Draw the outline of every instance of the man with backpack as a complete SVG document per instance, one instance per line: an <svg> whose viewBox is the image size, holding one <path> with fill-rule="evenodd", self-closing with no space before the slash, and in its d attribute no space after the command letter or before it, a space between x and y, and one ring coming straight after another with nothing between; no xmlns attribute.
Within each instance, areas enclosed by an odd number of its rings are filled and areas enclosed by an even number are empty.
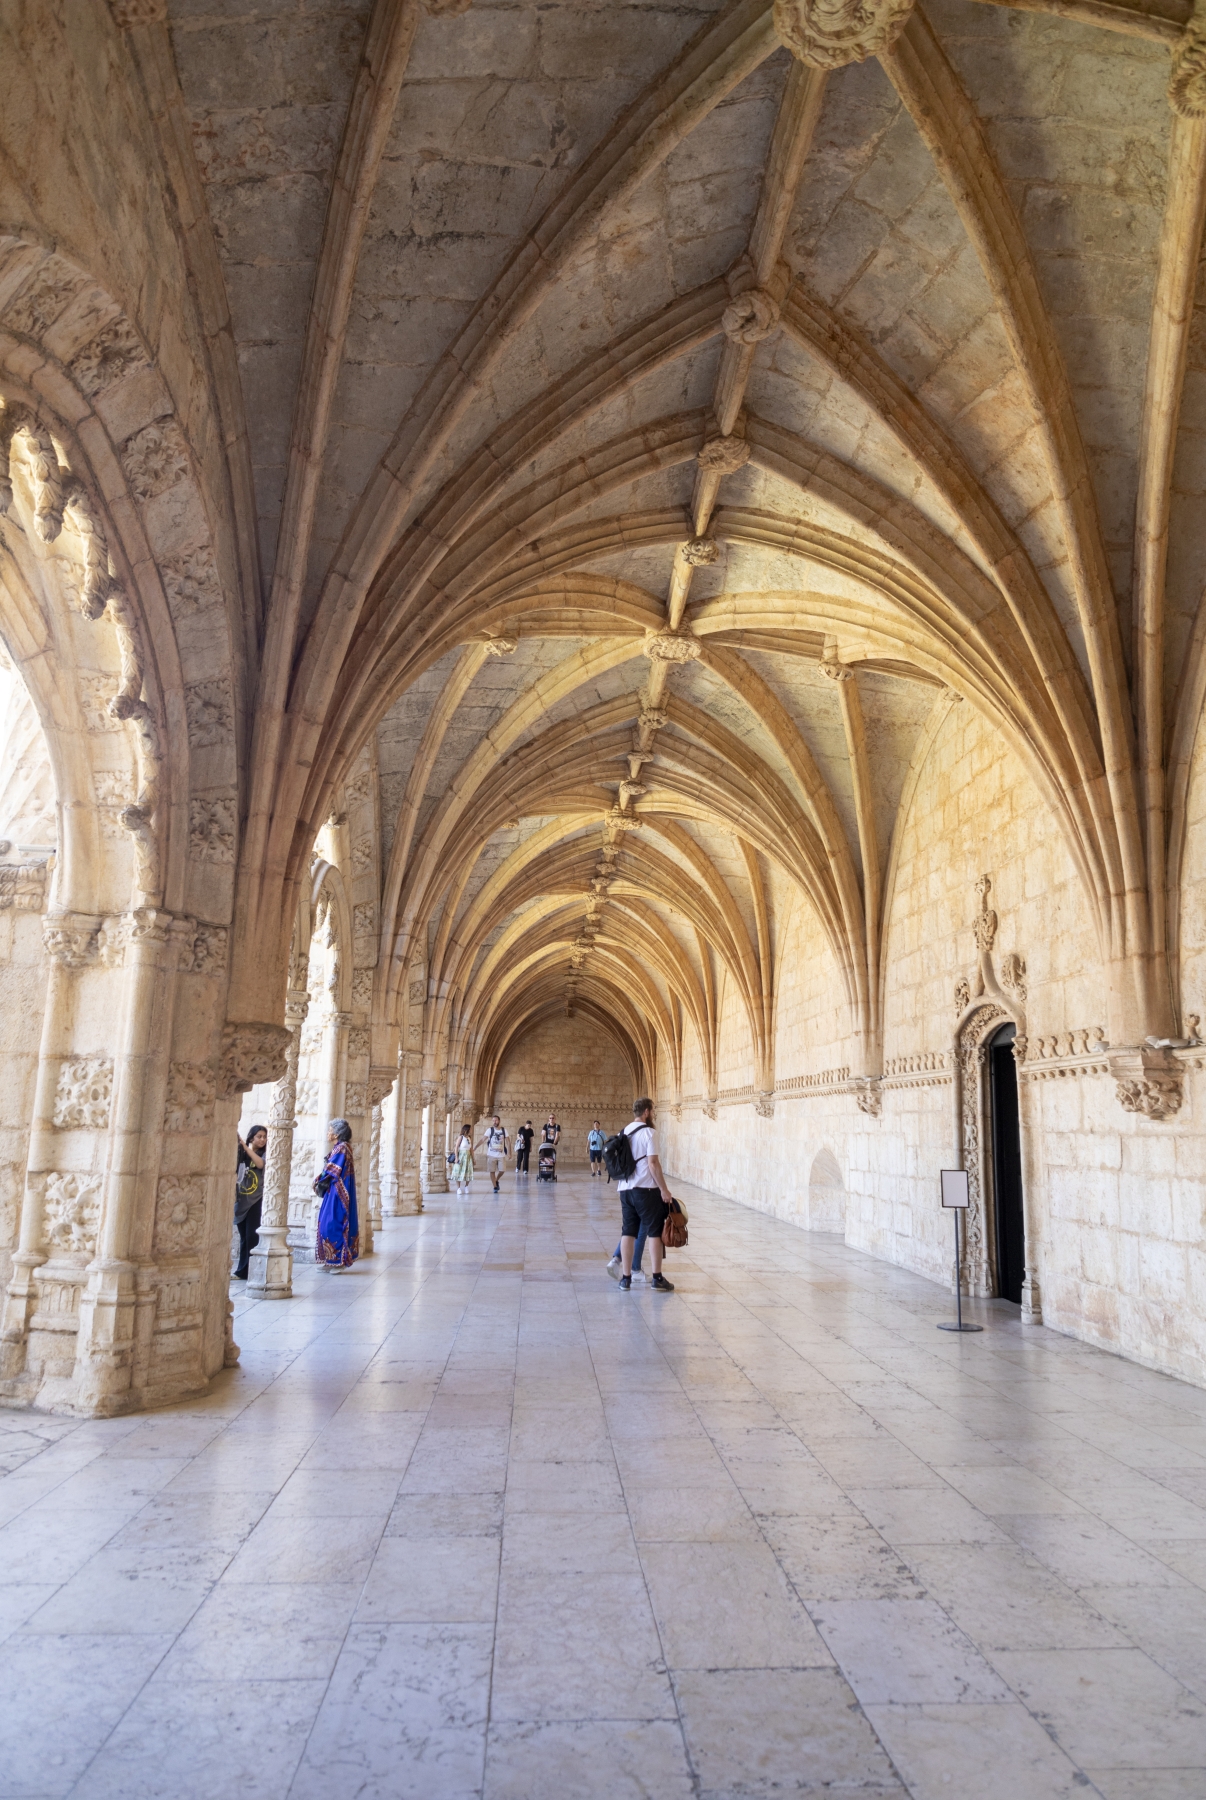
<svg viewBox="0 0 1206 1800"><path fill-rule="evenodd" d="M672 1197L660 1165L653 1121L653 1100L644 1096L633 1103L634 1120L619 1134L609 1139L603 1151L609 1174L616 1181L621 1200L622 1220L620 1289L631 1290L634 1248L640 1228L645 1225L653 1266L650 1286L662 1292L673 1292L673 1286L661 1273L663 1248L662 1233Z"/></svg>
<svg viewBox="0 0 1206 1800"><path fill-rule="evenodd" d="M492 1182L494 1194L498 1195L500 1177L509 1151L508 1136L500 1121L500 1116L495 1114L485 1134L485 1146L487 1162L487 1172Z"/></svg>

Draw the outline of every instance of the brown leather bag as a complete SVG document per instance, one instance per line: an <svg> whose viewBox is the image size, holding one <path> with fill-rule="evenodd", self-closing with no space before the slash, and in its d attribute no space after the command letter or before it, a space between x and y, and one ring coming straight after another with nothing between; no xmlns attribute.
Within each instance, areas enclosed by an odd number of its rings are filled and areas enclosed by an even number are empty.
<svg viewBox="0 0 1206 1800"><path fill-rule="evenodd" d="M688 1242L688 1233L686 1216L677 1200L672 1200L669 1205L662 1233L662 1241L665 1249L678 1249L686 1246Z"/></svg>

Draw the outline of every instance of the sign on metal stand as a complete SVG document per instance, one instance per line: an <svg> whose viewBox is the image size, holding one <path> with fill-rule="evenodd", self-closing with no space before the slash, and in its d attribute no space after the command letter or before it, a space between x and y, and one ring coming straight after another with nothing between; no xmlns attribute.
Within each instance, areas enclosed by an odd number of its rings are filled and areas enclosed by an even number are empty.
<svg viewBox="0 0 1206 1800"><path fill-rule="evenodd" d="M966 1170L941 1170L940 1175L942 1207L954 1211L956 1250L955 1272L956 1277L957 1321L938 1324L938 1329L966 1333L981 1332L984 1328L978 1324L963 1321L961 1308L962 1262L960 1219L969 1206L969 1179Z"/></svg>

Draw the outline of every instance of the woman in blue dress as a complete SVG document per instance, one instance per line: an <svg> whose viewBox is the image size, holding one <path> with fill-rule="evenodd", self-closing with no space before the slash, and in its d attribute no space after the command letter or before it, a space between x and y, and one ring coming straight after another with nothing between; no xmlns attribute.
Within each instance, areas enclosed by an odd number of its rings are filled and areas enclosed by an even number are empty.
<svg viewBox="0 0 1206 1800"><path fill-rule="evenodd" d="M359 1256L359 1238L354 1163L351 1145L351 1127L345 1119L331 1120L328 1132L328 1156L322 1172L314 1181L314 1191L320 1197L316 1233L316 1261L330 1270L337 1271L349 1267Z"/></svg>

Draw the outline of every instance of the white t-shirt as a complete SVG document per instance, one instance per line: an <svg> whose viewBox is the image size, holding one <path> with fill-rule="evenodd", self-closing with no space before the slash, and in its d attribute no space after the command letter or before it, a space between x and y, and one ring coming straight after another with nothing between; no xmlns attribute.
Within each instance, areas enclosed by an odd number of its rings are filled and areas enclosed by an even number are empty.
<svg viewBox="0 0 1206 1800"><path fill-rule="evenodd" d="M501 1125L497 1127L492 1125L486 1129L485 1138L486 1153L489 1158L502 1159L506 1153L506 1135L505 1130Z"/></svg>
<svg viewBox="0 0 1206 1800"><path fill-rule="evenodd" d="M618 1191L639 1188L655 1189L658 1185L650 1167L650 1158L658 1154L656 1134L652 1126L635 1121L624 1129L631 1141L636 1166L633 1175L630 1179L617 1182Z"/></svg>

